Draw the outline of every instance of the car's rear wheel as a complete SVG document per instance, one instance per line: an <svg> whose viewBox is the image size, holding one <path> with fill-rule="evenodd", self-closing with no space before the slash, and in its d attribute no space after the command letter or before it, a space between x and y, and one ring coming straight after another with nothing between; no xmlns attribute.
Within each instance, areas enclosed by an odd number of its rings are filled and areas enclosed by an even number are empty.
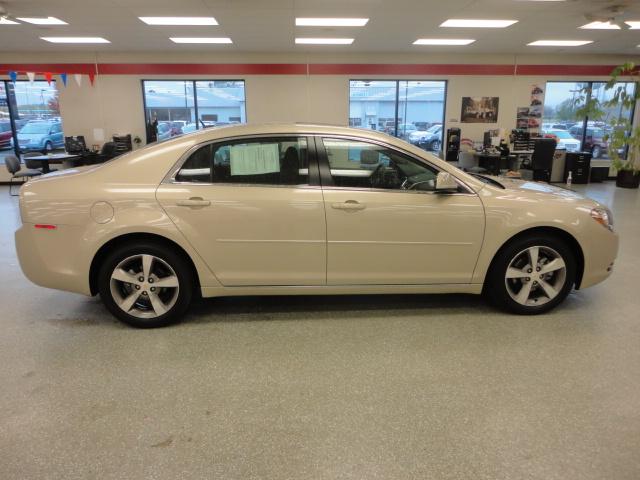
<svg viewBox="0 0 640 480"><path fill-rule="evenodd" d="M177 322L189 306L193 294L194 280L189 266L181 256L160 244L148 243L137 243L117 248L107 256L99 272L98 285L101 298L111 313L124 322L132 326L142 328L151 328L164 326Z"/></svg>
<svg viewBox="0 0 640 480"><path fill-rule="evenodd" d="M485 286L485 294L499 307L518 314L537 314L549 311L563 301L573 288L576 276L576 263L575 256L564 241L554 236L541 234L528 237L522 237L511 242L498 253L489 272Z"/></svg>
<svg viewBox="0 0 640 480"><path fill-rule="evenodd" d="M439 140L434 140L431 144L430 149L431 151L436 152L440 152L441 146L441 141Z"/></svg>
<svg viewBox="0 0 640 480"><path fill-rule="evenodd" d="M53 150L53 146L51 142L47 141L44 146L44 150L43 150L45 154L51 153Z"/></svg>

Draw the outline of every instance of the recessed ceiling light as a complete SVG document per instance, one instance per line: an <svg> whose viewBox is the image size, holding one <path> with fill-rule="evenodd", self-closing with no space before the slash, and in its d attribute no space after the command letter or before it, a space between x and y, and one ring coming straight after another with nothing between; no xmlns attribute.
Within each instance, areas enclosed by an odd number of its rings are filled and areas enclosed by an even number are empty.
<svg viewBox="0 0 640 480"><path fill-rule="evenodd" d="M473 39L418 39L412 44L417 45L468 45L476 41Z"/></svg>
<svg viewBox="0 0 640 480"><path fill-rule="evenodd" d="M184 44L231 44L232 40L227 37L170 37L170 40L175 43Z"/></svg>
<svg viewBox="0 0 640 480"><path fill-rule="evenodd" d="M303 44L326 45L341 45L352 44L354 40L353 38L295 38L295 44Z"/></svg>
<svg viewBox="0 0 640 480"><path fill-rule="evenodd" d="M0 17L0 25L16 25L20 23L7 19L9 18L4 17Z"/></svg>
<svg viewBox="0 0 640 480"><path fill-rule="evenodd" d="M349 27L358 27L365 26L369 20L368 18L296 18L295 22L296 26L326 26Z"/></svg>
<svg viewBox="0 0 640 480"><path fill-rule="evenodd" d="M631 29L640 29L640 21L625 21L625 22L630 28Z"/></svg>
<svg viewBox="0 0 640 480"><path fill-rule="evenodd" d="M580 46L588 44L593 43L593 41L585 40L541 40L533 42L526 44L529 46L565 46L569 47L574 46Z"/></svg>
<svg viewBox="0 0 640 480"><path fill-rule="evenodd" d="M104 38L100 37L39 37L43 40L52 43L86 43L90 44L105 43L110 43L110 41Z"/></svg>
<svg viewBox="0 0 640 480"><path fill-rule="evenodd" d="M218 25L217 20L213 17L137 17L143 22L149 25L190 25L194 26L199 25Z"/></svg>
<svg viewBox="0 0 640 480"><path fill-rule="evenodd" d="M498 20L476 19L448 19L439 26L442 27L474 28L504 28L512 25L518 22L518 20Z"/></svg>
<svg viewBox="0 0 640 480"><path fill-rule="evenodd" d="M614 29L618 30L622 28L618 25L609 21L605 22L599 21L595 21L590 23L588 23L578 28L583 29Z"/></svg>
<svg viewBox="0 0 640 480"><path fill-rule="evenodd" d="M55 17L18 17L18 20L33 24L40 25L66 25L68 23Z"/></svg>

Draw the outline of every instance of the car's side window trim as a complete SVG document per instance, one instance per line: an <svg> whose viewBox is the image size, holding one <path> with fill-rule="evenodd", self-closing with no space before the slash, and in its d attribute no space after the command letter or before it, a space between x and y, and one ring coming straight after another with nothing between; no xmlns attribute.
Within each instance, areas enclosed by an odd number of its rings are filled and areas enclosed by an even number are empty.
<svg viewBox="0 0 640 480"><path fill-rule="evenodd" d="M318 166L316 141L314 137L305 133L281 133L273 134L268 134L236 136L227 138L210 140L196 144L191 147L184 153L181 156L164 178L161 183L166 184L221 186L250 187L301 188L320 188L320 176ZM215 146L221 144L230 144L248 142L255 140L293 138L306 139L307 147L307 156L308 184L294 185L269 184L247 183L215 182L190 182L177 180L176 177L186 161L196 152L200 149L206 146Z"/></svg>
<svg viewBox="0 0 640 480"><path fill-rule="evenodd" d="M442 172L443 170L427 160L418 157L411 153L386 143L371 139L364 139L356 136L342 135L330 135L316 135L316 159L317 157L321 184L323 189L340 190L371 191L394 193L442 194L434 191L417 191L373 188L367 187L348 187L336 186L332 176L326 147L324 144L324 138L340 140L351 140L361 142L367 144L383 147L419 163L423 163L437 172ZM465 190L465 192L447 193L447 195L477 195L465 182L454 176L459 185Z"/></svg>

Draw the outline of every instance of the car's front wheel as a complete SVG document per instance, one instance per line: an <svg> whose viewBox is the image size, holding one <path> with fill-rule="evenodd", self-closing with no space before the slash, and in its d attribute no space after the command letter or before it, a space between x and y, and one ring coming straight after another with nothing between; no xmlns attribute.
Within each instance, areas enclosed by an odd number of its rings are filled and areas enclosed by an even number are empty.
<svg viewBox="0 0 640 480"><path fill-rule="evenodd" d="M187 263L179 254L160 244L140 242L118 247L107 256L99 272L98 285L100 295L105 305L113 315L129 325L140 328L148 328L161 327L177 322L188 308L192 298L194 283L193 275Z"/></svg>
<svg viewBox="0 0 640 480"><path fill-rule="evenodd" d="M507 244L497 255L490 270L485 287L485 294L498 306L517 314L534 314L543 313L552 309L564 300L575 284L577 266L574 254L565 242L552 235L539 234L528 237L522 237Z"/></svg>
<svg viewBox="0 0 640 480"><path fill-rule="evenodd" d="M434 140L431 144L430 149L431 151L436 152L440 152L441 148L441 141L439 140Z"/></svg>
<svg viewBox="0 0 640 480"><path fill-rule="evenodd" d="M593 159L597 159L601 157L602 153L602 151L601 147L596 145L593 149L592 152L592 157Z"/></svg>
<svg viewBox="0 0 640 480"><path fill-rule="evenodd" d="M45 154L51 153L53 150L53 146L51 142L47 141L44 146L44 148L43 150Z"/></svg>

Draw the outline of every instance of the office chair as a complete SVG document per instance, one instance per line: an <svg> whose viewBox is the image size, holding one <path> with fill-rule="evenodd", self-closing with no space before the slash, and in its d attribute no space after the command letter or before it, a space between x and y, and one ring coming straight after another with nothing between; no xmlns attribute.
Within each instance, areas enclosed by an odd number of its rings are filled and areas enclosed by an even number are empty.
<svg viewBox="0 0 640 480"><path fill-rule="evenodd" d="M530 162L526 166L521 167L531 171L532 180L541 180L546 182L550 182L554 155L556 147L556 140L552 138L535 138L533 152Z"/></svg>
<svg viewBox="0 0 640 480"><path fill-rule="evenodd" d="M5 158L5 164L8 172L12 175L9 184L9 192L10 196L18 196L18 193L14 194L13 195L12 190L14 183L14 179L22 178L27 180L36 176L42 175L42 171L31 171L33 170L22 171L19 159L14 156L10 155Z"/></svg>

